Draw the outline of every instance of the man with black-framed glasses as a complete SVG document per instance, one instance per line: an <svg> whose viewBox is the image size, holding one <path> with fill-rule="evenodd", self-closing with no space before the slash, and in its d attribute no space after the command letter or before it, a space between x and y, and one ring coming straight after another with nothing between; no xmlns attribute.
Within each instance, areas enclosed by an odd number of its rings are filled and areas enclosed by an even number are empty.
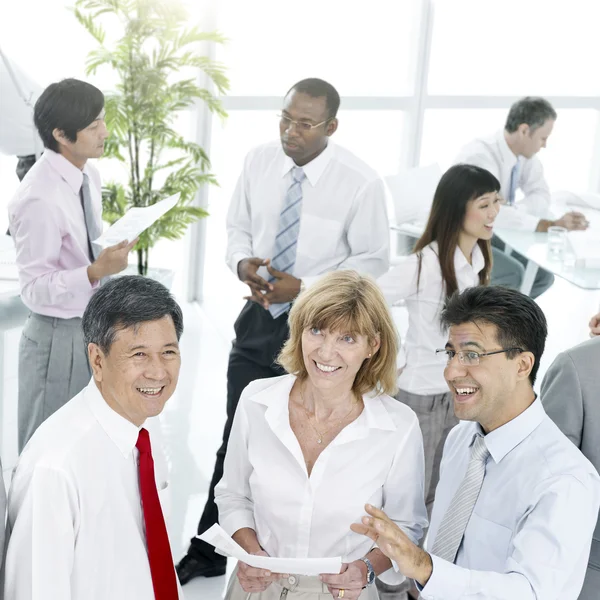
<svg viewBox="0 0 600 600"><path fill-rule="evenodd" d="M207 502L198 527L199 535L217 522L218 514L214 499L214 488L223 475L223 464L234 415L241 392L253 380L283 375L284 371L275 361L288 335L287 317L291 304L304 287L308 287L326 273L340 269L352 269L376 278L387 271L389 264L389 234L384 184L378 174L358 157L330 140L338 128L339 94L331 84L320 79L306 79L295 84L286 95L278 118L280 139L257 147L248 154L228 211L227 222L228 239L227 265L249 288L247 301L234 325L236 335L230 355L228 368L227 417L222 444L218 451ZM214 548L194 537L186 554L176 568L182 585L197 576L214 576L225 574L226 559L214 552Z"/></svg>
<svg viewBox="0 0 600 600"><path fill-rule="evenodd" d="M453 395L455 415L463 421L450 432L445 445L425 551L417 546L381 511L369 506L361 524L352 525L352 530L370 536L403 574L415 580L423 600L445 600L465 598L576 600L582 587L600 501L600 478L593 466L548 417L533 388L548 331L543 312L532 299L510 288L482 286L468 289L449 299L442 313L442 324L450 330L444 351L447 362L444 375Z"/></svg>

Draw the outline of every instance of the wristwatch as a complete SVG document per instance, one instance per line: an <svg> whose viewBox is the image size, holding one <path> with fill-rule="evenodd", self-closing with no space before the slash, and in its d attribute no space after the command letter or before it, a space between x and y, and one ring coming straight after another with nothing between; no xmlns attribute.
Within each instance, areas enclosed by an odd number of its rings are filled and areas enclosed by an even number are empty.
<svg viewBox="0 0 600 600"><path fill-rule="evenodd" d="M368 558L364 557L363 557L359 559L365 563L367 567L366 585L368 586L372 584L374 582L375 578L375 573L371 562Z"/></svg>

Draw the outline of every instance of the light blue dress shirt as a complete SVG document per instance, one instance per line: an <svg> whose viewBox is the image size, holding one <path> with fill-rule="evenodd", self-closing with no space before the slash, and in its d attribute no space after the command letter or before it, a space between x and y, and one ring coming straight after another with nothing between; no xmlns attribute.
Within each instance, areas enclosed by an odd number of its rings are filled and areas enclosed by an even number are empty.
<svg viewBox="0 0 600 600"><path fill-rule="evenodd" d="M483 483L454 565L432 555L433 573L420 595L426 600L504 600L576 600L584 580L593 532L600 504L600 478L592 465L562 433L546 414L539 399L517 417L484 437L490 454ZM466 472L473 438L481 429L478 423L462 422L451 431L446 442L426 548L432 548L443 517Z"/></svg>

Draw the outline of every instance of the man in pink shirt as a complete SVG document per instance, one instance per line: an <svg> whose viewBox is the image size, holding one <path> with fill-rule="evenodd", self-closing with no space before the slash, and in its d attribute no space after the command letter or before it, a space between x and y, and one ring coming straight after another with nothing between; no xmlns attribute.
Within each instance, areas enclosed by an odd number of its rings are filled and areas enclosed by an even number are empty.
<svg viewBox="0 0 600 600"><path fill-rule="evenodd" d="M19 396L18 419L20 452L40 424L88 384L91 376L81 329L81 318L89 300L102 279L125 269L129 252L135 243L126 241L102 251L92 243L102 232L101 184L99 173L87 160L101 156L108 133L104 120L104 97L101 91L88 83L74 79L66 79L45 89L34 106L34 122L45 147L44 154L26 175L9 205L9 228L16 247L22 301L31 311L23 330L19 350Z"/></svg>

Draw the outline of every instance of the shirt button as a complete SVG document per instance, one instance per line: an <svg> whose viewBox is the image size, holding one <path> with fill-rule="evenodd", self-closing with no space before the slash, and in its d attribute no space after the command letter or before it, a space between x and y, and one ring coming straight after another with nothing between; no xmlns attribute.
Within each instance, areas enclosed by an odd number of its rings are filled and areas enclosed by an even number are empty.
<svg viewBox="0 0 600 600"><path fill-rule="evenodd" d="M291 585L295 585L297 581L297 578L295 576L291 575L288 579L288 583Z"/></svg>

